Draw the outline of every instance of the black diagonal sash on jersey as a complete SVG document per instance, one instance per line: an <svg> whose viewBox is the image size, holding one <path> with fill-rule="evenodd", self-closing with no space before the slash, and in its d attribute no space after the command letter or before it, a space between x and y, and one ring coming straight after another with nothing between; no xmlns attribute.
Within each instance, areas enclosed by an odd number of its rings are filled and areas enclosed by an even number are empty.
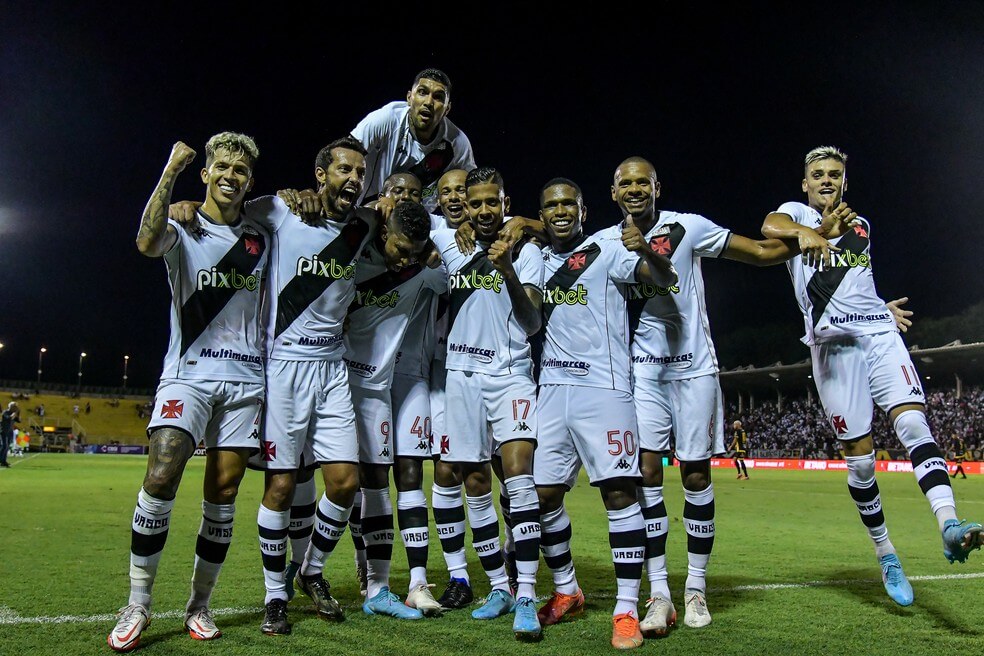
<svg viewBox="0 0 984 656"><path fill-rule="evenodd" d="M850 267L832 267L824 271L815 272L807 286L807 293L812 306L812 322L814 327L819 322L837 289L850 270ZM842 252L850 250L859 254L864 252L869 246L869 239L860 235L857 231L851 230L838 241L837 246ZM832 258L836 258L836 253L831 253Z"/></svg>
<svg viewBox="0 0 984 656"><path fill-rule="evenodd" d="M454 151L452 142L444 139L441 144L427 153L421 161L407 169L420 180L422 187L426 188L437 182L454 159Z"/></svg>
<svg viewBox="0 0 984 656"><path fill-rule="evenodd" d="M467 275L474 271L481 275L486 275L498 273L488 258L488 253L483 250L476 253L455 275ZM464 304L477 289L473 288L467 289L457 288L450 291L449 315L448 331L450 332L458 314Z"/></svg>
<svg viewBox="0 0 984 656"><path fill-rule="evenodd" d="M357 284L355 297L347 310L350 314L365 306L358 302L361 295L369 292L378 297L397 289L401 285L410 280L423 271L422 266L414 265L398 271L386 270L379 275Z"/></svg>
<svg viewBox="0 0 984 656"><path fill-rule="evenodd" d="M325 276L307 274L293 277L279 294L275 336L282 334L336 279ZM341 230L339 235L327 245L318 255L319 261L325 262L333 259L343 267L351 263L369 230L369 225L361 219L351 219Z"/></svg>
<svg viewBox="0 0 984 656"><path fill-rule="evenodd" d="M544 293L557 288L567 291L574 287L576 282L601 253L601 247L596 243L592 243L585 249L572 253L543 286ZM557 304L551 303L542 305L545 323L548 322Z"/></svg>
<svg viewBox="0 0 984 656"><path fill-rule="evenodd" d="M196 290L181 307L181 329L182 337L181 353L182 357L239 290L230 284L222 287L209 286ZM267 246L266 241L260 234L243 232L239 239L215 266L216 276L221 279L233 280L235 276L250 276L263 256Z"/></svg>
<svg viewBox="0 0 984 656"><path fill-rule="evenodd" d="M634 339L636 332L641 321L642 314L647 303L652 297L642 293L646 286L639 284L627 285L627 308L629 320L629 330L630 340ZM672 224L670 231L667 235L654 236L650 241L653 250L671 259L686 234L686 228L681 224ZM665 251L668 243L669 250ZM662 241L664 238L667 242Z"/></svg>

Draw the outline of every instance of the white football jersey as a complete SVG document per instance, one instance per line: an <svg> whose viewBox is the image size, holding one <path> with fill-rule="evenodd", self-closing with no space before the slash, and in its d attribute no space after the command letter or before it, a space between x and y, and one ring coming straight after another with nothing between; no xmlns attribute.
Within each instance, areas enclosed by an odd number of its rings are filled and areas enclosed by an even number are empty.
<svg viewBox="0 0 984 656"><path fill-rule="evenodd" d="M354 138L361 142L368 152L366 159L366 174L363 198L373 198L379 194L387 177L397 172L411 172L421 181L423 189L422 202L430 212L438 206L437 182L443 173L452 169L473 170L475 166L471 145L466 135L447 118L442 121L432 141L426 145L420 144L414 137L408 122L409 106L406 101L394 101L372 112L362 119L351 133Z"/></svg>
<svg viewBox="0 0 984 656"><path fill-rule="evenodd" d="M544 275L542 308L545 328L545 335L539 381L541 385L558 384L605 388L631 392L630 377L629 328L624 289L619 283L635 283L640 258L622 245L620 236L603 231L586 239L571 252L557 253L549 245L543 249Z"/></svg>
<svg viewBox="0 0 984 656"><path fill-rule="evenodd" d="M435 329L435 323L440 294L446 292L446 272L442 272L438 281L439 285L437 289L424 289L421 293L411 312L403 339L396 357L395 372L407 376L429 380L431 363L434 359L438 340Z"/></svg>
<svg viewBox="0 0 984 656"><path fill-rule="evenodd" d="M386 267L384 257L374 243L370 243L360 256L356 277L355 295L349 309L347 327L345 333L345 360L348 367L349 381L352 386L378 390L389 389L397 356L412 317L420 315L419 306L425 311L430 307L429 298L437 291L442 291L446 284L446 274L442 271L416 265L393 272Z"/></svg>
<svg viewBox="0 0 984 656"><path fill-rule="evenodd" d="M718 364L711 336L707 315L700 257L719 257L727 248L731 232L700 215L660 210L658 221L645 236L654 251L669 257L679 277L678 284L668 289L646 284L635 284L627 287L630 329L632 334L633 377L662 381L686 379L717 372ZM605 230L613 237L621 234L621 224Z"/></svg>
<svg viewBox="0 0 984 656"><path fill-rule="evenodd" d="M871 265L870 244L870 223L859 216L859 224L850 231L830 241L841 250L831 254L832 266L821 271L806 265L803 256L799 255L787 262L798 305L803 315L806 333L802 341L810 345L838 338L897 331L893 316L876 291ZM800 202L786 202L775 211L790 216L796 223L816 229L822 222L821 213Z"/></svg>
<svg viewBox="0 0 984 656"><path fill-rule="evenodd" d="M169 220L178 238L164 257L172 294L170 318L171 333L161 379L187 379L257 383L263 381L262 327L261 322L261 281L268 261L271 239L261 225L243 216L236 225L216 224L199 210L197 226L184 227Z"/></svg>
<svg viewBox="0 0 984 656"><path fill-rule="evenodd" d="M447 270L450 301L449 327L446 360L448 369L494 374L519 373L531 374L530 346L526 334L515 318L505 281L488 259L487 250L490 244L477 242L474 253L466 255L456 246L453 230L442 230L432 233L432 239L440 252ZM543 263L541 254L537 246L527 243L514 255L513 265L522 284L542 289Z"/></svg>
<svg viewBox="0 0 984 656"><path fill-rule="evenodd" d="M269 277L266 286L264 306L266 337L266 358L273 360L306 361L338 361L344 355L343 326L347 311L355 295L356 262L369 237L375 222L375 213L367 209L357 209L345 223L322 219L317 225L309 225L293 214L278 197L266 196L247 203L245 207L246 216L267 227L273 235Z"/></svg>

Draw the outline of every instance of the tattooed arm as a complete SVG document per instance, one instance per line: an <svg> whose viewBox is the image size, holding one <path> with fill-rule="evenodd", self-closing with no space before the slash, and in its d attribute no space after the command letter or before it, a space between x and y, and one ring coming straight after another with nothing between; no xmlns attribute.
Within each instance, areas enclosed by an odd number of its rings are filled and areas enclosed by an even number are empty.
<svg viewBox="0 0 984 656"><path fill-rule="evenodd" d="M159 257L165 254L174 244L177 237L175 231L167 223L168 207L175 182L178 176L195 157L195 151L181 141L175 143L158 184L148 201L139 227L136 244L140 253L149 257Z"/></svg>

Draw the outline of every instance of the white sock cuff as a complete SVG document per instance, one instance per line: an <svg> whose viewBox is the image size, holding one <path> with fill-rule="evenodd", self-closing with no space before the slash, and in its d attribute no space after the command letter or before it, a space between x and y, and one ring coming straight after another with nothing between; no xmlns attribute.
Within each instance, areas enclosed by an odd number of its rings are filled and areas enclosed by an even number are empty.
<svg viewBox="0 0 984 656"><path fill-rule="evenodd" d="M175 499L165 500L154 497L141 488L138 494L138 505L145 511L150 514L159 515L165 514L170 512L175 504Z"/></svg>
<svg viewBox="0 0 984 656"><path fill-rule="evenodd" d="M479 496L466 496L466 502L470 511L477 512L492 508L492 492Z"/></svg>
<svg viewBox="0 0 984 656"><path fill-rule="evenodd" d="M432 494L435 502L439 498L450 501L456 501L455 505L460 502L462 491L462 484L448 487L441 486L435 483L432 486Z"/></svg>
<svg viewBox="0 0 984 656"><path fill-rule="evenodd" d="M706 505L712 503L714 500L713 484L709 484L706 489L699 491L693 491L685 489L684 488L685 500L694 505Z"/></svg>
<svg viewBox="0 0 984 656"><path fill-rule="evenodd" d="M257 524L271 530L288 529L290 522L290 510L280 511L275 511L265 507L261 502L257 515Z"/></svg>
<svg viewBox="0 0 984 656"><path fill-rule="evenodd" d="M426 499L423 490L398 491L397 496L397 508L400 510L408 510L413 508L426 507Z"/></svg>
<svg viewBox="0 0 984 656"><path fill-rule="evenodd" d="M317 486L314 476L307 481L296 483L294 490L293 505L306 505L315 503L317 498Z"/></svg>
<svg viewBox="0 0 984 656"><path fill-rule="evenodd" d="M509 494L511 513L538 509L539 504L533 477L532 475L518 475L505 480L504 485Z"/></svg>
<svg viewBox="0 0 984 656"><path fill-rule="evenodd" d="M663 501L663 486L655 486L651 487L639 486L639 494L646 507L654 507Z"/></svg>
<svg viewBox="0 0 984 656"><path fill-rule="evenodd" d="M845 459L848 470L848 482L849 486L860 488L869 488L875 481L875 454L872 452L867 454L859 456L846 456Z"/></svg>
<svg viewBox="0 0 984 656"><path fill-rule="evenodd" d="M919 410L908 410L899 414L894 421L893 427L900 441L910 454L917 447L927 443L934 442L926 417L925 413Z"/></svg>
<svg viewBox="0 0 984 656"><path fill-rule="evenodd" d="M639 503L633 503L625 508L617 510L608 510L607 514L609 521L618 521L633 517L637 514L641 514L641 507Z"/></svg>
<svg viewBox="0 0 984 656"><path fill-rule="evenodd" d="M211 520L222 522L230 521L234 519L235 512L236 508L235 504L215 504L202 500L202 506L203 516Z"/></svg>

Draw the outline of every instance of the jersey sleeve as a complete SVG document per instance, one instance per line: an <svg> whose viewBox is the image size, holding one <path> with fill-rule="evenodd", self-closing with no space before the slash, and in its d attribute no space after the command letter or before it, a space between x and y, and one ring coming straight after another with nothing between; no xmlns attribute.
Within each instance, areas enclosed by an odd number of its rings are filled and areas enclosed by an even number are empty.
<svg viewBox="0 0 984 656"><path fill-rule="evenodd" d="M785 214L791 217L792 220L798 224L811 227L815 227L809 219L808 214L804 210L806 206L801 203L795 202L785 202L774 212L778 213Z"/></svg>
<svg viewBox="0 0 984 656"><path fill-rule="evenodd" d="M530 243L526 243L521 249L519 256L514 264L516 272L521 284L534 286L538 288L542 288L544 271L542 253L537 247Z"/></svg>
<svg viewBox="0 0 984 656"><path fill-rule="evenodd" d="M184 226L172 219L167 219L167 224L175 232L175 241L168 250L163 255L164 259L174 264L174 259L181 250L183 244L183 240L188 238L187 230Z"/></svg>
<svg viewBox="0 0 984 656"><path fill-rule="evenodd" d="M423 287L439 294L448 292L448 271L446 265L442 262L437 268L431 269L426 267L422 274L424 276Z"/></svg>
<svg viewBox="0 0 984 656"><path fill-rule="evenodd" d="M694 247L694 253L700 257L719 257L726 248L731 234L730 230L719 226L705 217L695 215L692 225L695 232Z"/></svg>
<svg viewBox="0 0 984 656"><path fill-rule="evenodd" d="M638 267L642 258L637 254L626 249L620 241L610 240L605 240L600 242L603 249L610 278L618 283L636 283Z"/></svg>
<svg viewBox="0 0 984 656"><path fill-rule="evenodd" d="M244 203L243 211L248 220L263 228L270 236L276 232L291 213L286 204L279 197L271 195L257 198Z"/></svg>
<svg viewBox="0 0 984 656"><path fill-rule="evenodd" d="M470 141L465 133L459 131L459 144L460 148L456 148L456 153L451 165L445 170L456 169L462 169L466 171L470 171L476 168L473 151Z"/></svg>
<svg viewBox="0 0 984 656"><path fill-rule="evenodd" d="M385 141L391 129L391 120L392 114L389 104L370 113L361 120L352 131L351 135L361 143L367 150Z"/></svg>

